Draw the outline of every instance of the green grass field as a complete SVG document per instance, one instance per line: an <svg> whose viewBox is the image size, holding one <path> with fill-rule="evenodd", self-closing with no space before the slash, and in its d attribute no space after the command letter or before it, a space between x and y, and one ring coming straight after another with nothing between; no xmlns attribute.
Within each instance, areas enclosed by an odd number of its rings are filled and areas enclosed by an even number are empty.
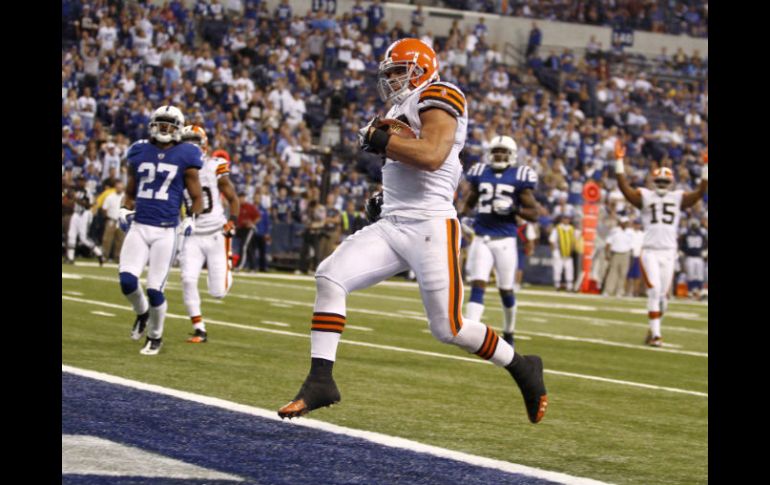
<svg viewBox="0 0 770 485"><path fill-rule="evenodd" d="M548 414L538 426L528 422L520 394L507 372L457 348L435 341L428 331L416 285L389 282L351 296L348 300L347 325L339 350L334 375L343 397L340 405L312 412L311 417L339 425L397 436L468 453L617 484L705 484L708 480L708 359L707 304L672 301L662 325L665 347L657 349L642 346L646 325L645 299L616 299L555 293L546 288L518 293L517 352L539 354L544 360L549 398ZM169 305L162 352L153 358L138 354L142 343L128 339L134 314L119 288L116 268L82 264L62 267L62 363L268 409L277 409L295 395L309 368L309 329L315 292L312 279L282 274L236 275L232 291L222 303L209 297L201 277L201 294L210 342L199 346L184 343L192 327L183 306L179 272L172 272L166 292ZM503 321L496 291L487 291L485 322L498 329Z"/></svg>

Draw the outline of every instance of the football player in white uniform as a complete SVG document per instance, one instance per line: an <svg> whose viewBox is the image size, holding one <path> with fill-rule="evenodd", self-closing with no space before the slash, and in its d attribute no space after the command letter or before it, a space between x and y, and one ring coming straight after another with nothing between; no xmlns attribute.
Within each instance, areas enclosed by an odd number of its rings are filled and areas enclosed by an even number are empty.
<svg viewBox="0 0 770 485"><path fill-rule="evenodd" d="M458 155L464 146L468 121L465 97L455 85L439 81L438 59L433 49L417 39L408 38L394 42L387 50L379 67L378 90L383 101L393 103L385 119L397 119L409 125L417 138L394 137L377 117L358 132L362 150L384 155L382 203L379 220L350 236L319 266L315 275L317 291L311 327L311 370L295 398L278 410L279 416L292 418L340 401L340 394L332 376L337 347L346 322L346 297L351 292L369 287L410 268L415 273L432 335L442 342L453 344L507 369L521 390L530 422L537 423L543 418L547 403L542 361L539 356L521 356L489 327L479 322L462 318L463 293L459 254L460 227L453 201L462 170Z"/></svg>
<svg viewBox="0 0 770 485"><path fill-rule="evenodd" d="M76 180L76 186L72 192L75 202L74 207L74 211L70 219L67 235L66 258L66 262L70 264L74 264L76 244L79 240L81 244L86 245L97 257L101 267L103 264L103 254L100 246L95 244L88 236L88 231L92 221L92 215L91 208L93 204L93 197L88 192L85 187L85 177L79 176Z"/></svg>
<svg viewBox="0 0 770 485"><path fill-rule="evenodd" d="M708 165L704 165L700 182L696 190L687 193L682 190L671 190L674 184L673 171L667 167L656 168L653 172L654 191L644 188L635 189L630 186L624 174L625 145L618 139L615 149L616 164L615 169L619 188L630 203L641 210L644 234L640 263L643 279L647 288L649 329L645 341L647 345L658 347L662 346L661 328L661 319L667 308L669 290L672 283L678 246L678 231L681 210L691 207L701 200L707 191L708 181Z"/></svg>
<svg viewBox="0 0 770 485"><path fill-rule="evenodd" d="M504 315L503 324L503 339L512 345L516 318L514 283L518 256L516 215L533 222L537 220L538 206L533 194L537 181L537 172L526 166L515 166L517 146L513 138L506 136L496 136L488 143L487 154L489 164L477 163L465 175L471 189L460 214L465 214L478 205L472 231L474 235L468 251L467 269L472 286L470 300L466 307L465 318L480 322L484 309L484 293L491 272L494 267Z"/></svg>
<svg viewBox="0 0 770 485"><path fill-rule="evenodd" d="M232 285L231 242L239 212L239 201L234 188L229 178L229 160L208 155L207 135L202 127L195 125L187 125L182 131L182 141L190 142L200 147L203 153L203 166L199 173L203 202L203 211L197 216L193 234L187 238L180 252L180 261L184 303L193 325L193 333L187 342L192 343L203 343L207 341L207 331L201 313L201 302L198 287L199 276L205 262L208 270L208 288L211 296L220 299L227 295ZM222 196L227 201L230 216L226 217L222 201ZM185 203L190 202L185 191Z"/></svg>

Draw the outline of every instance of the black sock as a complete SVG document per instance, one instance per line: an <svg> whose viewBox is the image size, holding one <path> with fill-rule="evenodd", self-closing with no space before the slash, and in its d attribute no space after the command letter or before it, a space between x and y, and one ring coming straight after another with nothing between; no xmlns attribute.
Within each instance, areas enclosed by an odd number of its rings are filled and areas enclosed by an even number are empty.
<svg viewBox="0 0 770 485"><path fill-rule="evenodd" d="M309 377L318 378L331 378L334 361L318 358L311 358L311 367Z"/></svg>
<svg viewBox="0 0 770 485"><path fill-rule="evenodd" d="M512 361L507 365L505 367L509 372L513 373L520 369L519 364L523 362L524 360L521 354L515 351Z"/></svg>

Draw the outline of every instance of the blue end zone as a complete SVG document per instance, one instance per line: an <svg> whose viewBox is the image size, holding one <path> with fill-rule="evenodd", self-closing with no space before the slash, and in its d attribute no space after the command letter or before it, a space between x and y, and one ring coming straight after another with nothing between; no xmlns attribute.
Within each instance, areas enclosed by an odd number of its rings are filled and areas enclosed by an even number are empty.
<svg viewBox="0 0 770 485"><path fill-rule="evenodd" d="M270 420L70 374L62 372L62 434L92 435L207 468L242 477L249 484L376 484L441 485L452 484L475 485L503 484L516 485L553 485L552 481L472 465L426 454L382 446L365 440ZM235 483L218 480L213 480L62 475L62 484L93 485L109 484L142 485L186 485ZM523 446L512 439L511 447Z"/></svg>

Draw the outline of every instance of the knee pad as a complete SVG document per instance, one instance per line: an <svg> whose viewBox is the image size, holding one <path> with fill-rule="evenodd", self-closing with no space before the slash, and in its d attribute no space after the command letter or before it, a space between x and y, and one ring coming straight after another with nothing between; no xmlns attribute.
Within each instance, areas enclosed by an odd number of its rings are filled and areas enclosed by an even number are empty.
<svg viewBox="0 0 770 485"><path fill-rule="evenodd" d="M513 307L515 304L515 296L512 289L507 290L501 289L499 290L502 301L504 307L509 308Z"/></svg>
<svg viewBox="0 0 770 485"><path fill-rule="evenodd" d="M161 306L165 302L165 298L162 292L158 290L154 289L147 289L147 294L149 302L151 306L156 307Z"/></svg>
<svg viewBox="0 0 770 485"><path fill-rule="evenodd" d="M119 279L122 293L125 295L128 295L136 291L138 287L138 280L137 276L127 272L121 272L119 275Z"/></svg>

